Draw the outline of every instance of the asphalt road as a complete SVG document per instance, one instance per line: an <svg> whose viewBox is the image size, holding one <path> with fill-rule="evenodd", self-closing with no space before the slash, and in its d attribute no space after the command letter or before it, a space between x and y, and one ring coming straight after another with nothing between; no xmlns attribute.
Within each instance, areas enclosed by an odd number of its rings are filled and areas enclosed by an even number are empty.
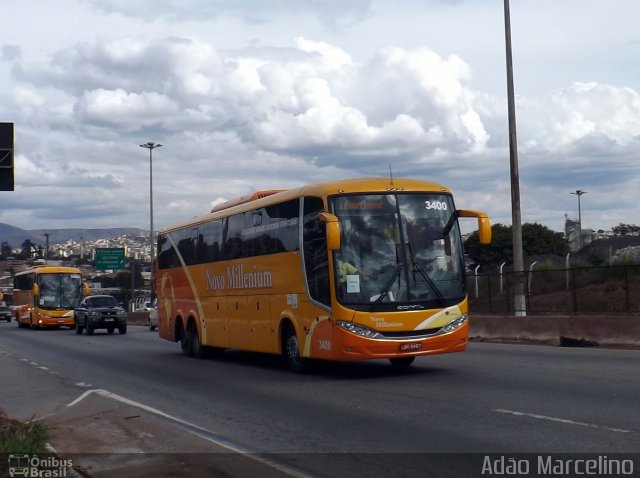
<svg viewBox="0 0 640 478"><path fill-rule="evenodd" d="M214 438L257 453L263 453L317 476L391 476L388 470L396 470L399 477L424 467L424 453L470 453L483 454L636 453L640 451L640 415L637 411L640 394L640 351L473 343L465 353L420 358L407 370L395 370L385 361L343 364L318 362L307 375L293 375L277 357L228 350L222 358L198 360L182 357L178 345L166 342L144 327L130 326L126 336L97 331L95 336L78 336L71 330L25 330L5 323L0 324L0 376L17 375L25 386L0 390L0 406L19 419L51 413L89 389L103 389L154 408L208 430ZM432 462L428 468L434 476L442 476ZM441 454L433 459L452 461Z"/></svg>

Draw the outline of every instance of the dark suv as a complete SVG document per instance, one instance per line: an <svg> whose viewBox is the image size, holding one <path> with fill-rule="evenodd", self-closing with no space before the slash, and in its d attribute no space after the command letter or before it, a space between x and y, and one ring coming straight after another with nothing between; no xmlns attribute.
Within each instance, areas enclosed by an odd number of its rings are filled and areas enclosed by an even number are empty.
<svg viewBox="0 0 640 478"><path fill-rule="evenodd" d="M13 313L11 309L7 306L0 305L0 320L3 320L7 322L10 322L13 316Z"/></svg>
<svg viewBox="0 0 640 478"><path fill-rule="evenodd" d="M78 307L74 310L75 324L75 329L77 334L81 334L85 328L87 335L92 335L95 329L107 329L108 333L112 334L117 327L120 334L125 334L127 329L127 314L123 307L120 305L115 297L108 295L93 295L84 298Z"/></svg>

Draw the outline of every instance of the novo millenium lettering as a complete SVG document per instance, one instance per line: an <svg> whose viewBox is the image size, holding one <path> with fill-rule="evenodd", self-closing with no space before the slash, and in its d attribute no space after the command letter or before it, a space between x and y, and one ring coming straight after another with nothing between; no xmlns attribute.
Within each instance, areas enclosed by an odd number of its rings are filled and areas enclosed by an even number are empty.
<svg viewBox="0 0 640 478"><path fill-rule="evenodd" d="M273 278L272 271L258 271L254 264L251 270L246 270L244 264L238 264L227 267L227 272L226 277L223 275L215 275L211 269L207 269L206 273L207 279L207 291L242 289L265 288L271 288L273 285Z"/></svg>

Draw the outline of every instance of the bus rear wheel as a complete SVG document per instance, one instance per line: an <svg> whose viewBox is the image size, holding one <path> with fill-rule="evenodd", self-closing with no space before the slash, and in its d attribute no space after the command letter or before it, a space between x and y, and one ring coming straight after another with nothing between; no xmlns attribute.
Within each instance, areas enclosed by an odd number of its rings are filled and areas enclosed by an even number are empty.
<svg viewBox="0 0 640 478"><path fill-rule="evenodd" d="M192 346L190 335L190 329L188 326L186 329L182 328L182 332L180 340L180 344L182 352L185 356L190 357L192 356L192 351L191 344Z"/></svg>
<svg viewBox="0 0 640 478"><path fill-rule="evenodd" d="M189 334L188 334L191 344L190 346L191 350L191 356L198 358L203 358L205 354L205 349L202 345L199 337L196 324L192 321L188 325Z"/></svg>
<svg viewBox="0 0 640 478"><path fill-rule="evenodd" d="M307 363L307 360L301 356L298 339L293 326L287 323L283 331L283 355L285 356L288 365L291 370L297 373L302 373L304 370Z"/></svg>
<svg viewBox="0 0 640 478"><path fill-rule="evenodd" d="M401 368L410 366L414 361L416 357L401 357L399 358L393 358L389 359L390 362L393 367Z"/></svg>

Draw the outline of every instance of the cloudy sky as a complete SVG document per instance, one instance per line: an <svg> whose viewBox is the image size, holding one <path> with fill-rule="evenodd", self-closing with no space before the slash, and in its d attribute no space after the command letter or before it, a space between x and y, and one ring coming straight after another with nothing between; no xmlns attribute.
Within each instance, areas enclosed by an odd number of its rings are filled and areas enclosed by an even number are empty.
<svg viewBox="0 0 640 478"><path fill-rule="evenodd" d="M154 221L157 228L208 211L212 204L261 189L286 188L327 179L388 175L390 164L395 175L434 180L453 189L458 207L486 210L494 222L511 224L503 0L55 0L24 0L3 4L0 38L0 120L16 123L16 191L0 193L0 221L27 229L67 227L149 227L149 158L139 144L152 140L165 146L154 151ZM640 224L640 3L636 0L511 0L522 214L522 222L537 222L560 232L566 215L577 218L577 197L569 193L581 188L583 228L608 229L620 223Z"/></svg>

